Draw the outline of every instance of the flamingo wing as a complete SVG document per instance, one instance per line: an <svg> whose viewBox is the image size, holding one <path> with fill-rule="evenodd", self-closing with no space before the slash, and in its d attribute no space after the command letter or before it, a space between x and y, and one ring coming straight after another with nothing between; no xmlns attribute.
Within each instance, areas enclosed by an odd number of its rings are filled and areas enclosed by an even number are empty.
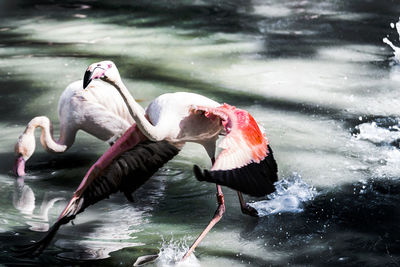
<svg viewBox="0 0 400 267"><path fill-rule="evenodd" d="M131 194L147 181L157 170L176 155L177 155L180 149L166 141L153 142L148 140L139 144L132 149L123 153L121 156L114 160L112 164L82 192L82 197L86 200L86 204L89 205L93 204L107 197L112 193L116 193L118 191L124 193L128 200L133 202Z"/></svg>
<svg viewBox="0 0 400 267"><path fill-rule="evenodd" d="M220 118L226 133L226 137L220 142L219 147L223 149L218 156L210 171L207 170L201 171L198 166L194 166L194 172L198 180L205 181L227 186L234 189L253 196L263 196L272 192L275 190L274 183L278 179L277 174L277 165L267 139L252 116L247 111L225 104L216 108L197 106L192 107L192 112L200 112L210 119Z"/></svg>
<svg viewBox="0 0 400 267"><path fill-rule="evenodd" d="M56 222L42 239L32 244L18 247L16 252L23 256L37 256L45 249L56 233L61 225L66 224L75 218L77 214L81 213L89 206L98 202L103 199L108 198L110 194L120 191L124 193L128 200L133 201L131 194L142 185L161 167L178 153L179 149L166 141L154 142L148 140L139 143L129 150L124 152L116 158L106 167L101 171L96 171L96 168L91 168L90 174L95 175L86 175L78 189ZM118 141L114 146L120 143Z"/></svg>

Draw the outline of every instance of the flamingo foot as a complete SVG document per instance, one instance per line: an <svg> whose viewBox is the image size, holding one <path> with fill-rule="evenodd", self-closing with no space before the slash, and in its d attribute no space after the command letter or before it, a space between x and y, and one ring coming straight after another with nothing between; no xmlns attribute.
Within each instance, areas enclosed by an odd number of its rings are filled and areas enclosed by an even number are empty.
<svg viewBox="0 0 400 267"><path fill-rule="evenodd" d="M251 207L250 205L246 203L244 207L243 205L241 208L242 213L249 215L253 217L259 217L258 212L255 208Z"/></svg>
<svg viewBox="0 0 400 267"><path fill-rule="evenodd" d="M238 196L240 203L242 213L245 214L255 217L259 217L258 212L255 208L251 207L248 203L245 202L242 193L239 191L237 191Z"/></svg>

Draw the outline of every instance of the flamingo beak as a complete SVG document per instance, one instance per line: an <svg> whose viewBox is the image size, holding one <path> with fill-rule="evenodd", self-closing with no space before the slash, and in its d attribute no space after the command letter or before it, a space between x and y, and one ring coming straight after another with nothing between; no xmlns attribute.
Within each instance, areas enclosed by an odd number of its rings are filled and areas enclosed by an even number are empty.
<svg viewBox="0 0 400 267"><path fill-rule="evenodd" d="M19 155L15 160L13 170L14 174L18 177L23 176L25 176L25 161L22 155Z"/></svg>
<svg viewBox="0 0 400 267"><path fill-rule="evenodd" d="M105 75L106 69L99 66L98 65L93 67L93 65L91 65L86 71L84 76L83 83L83 88L86 89L86 88L90 83L92 80L97 79L103 78Z"/></svg>

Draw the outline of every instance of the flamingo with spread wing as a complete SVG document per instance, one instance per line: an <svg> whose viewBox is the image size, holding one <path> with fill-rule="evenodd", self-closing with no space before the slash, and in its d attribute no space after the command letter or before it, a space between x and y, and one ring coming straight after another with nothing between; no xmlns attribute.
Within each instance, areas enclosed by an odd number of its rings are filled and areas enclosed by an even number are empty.
<svg viewBox="0 0 400 267"><path fill-rule="evenodd" d="M113 85L119 92L126 104L132 117L136 122L116 142L89 170L72 198L54 225L43 239L24 248L23 252L36 253L40 252L45 248L62 224L67 223L88 206L100 200L117 191L121 191L131 200L130 194L156 172L160 167L177 154L186 142L194 142L203 145L213 164L211 170L201 170L198 166L194 166L194 173L198 180L216 183L218 207L211 221L189 249L182 259L187 258L208 232L221 218L225 210L224 198L221 188L221 184L237 190L242 211L247 214L257 217L257 211L245 203L241 192L255 196L263 196L275 190L274 183L277 179L277 166L271 149L265 136L252 116L246 111L227 104L222 105L208 98L197 94L181 92L161 95L151 102L145 112L141 107L132 97L123 83L114 62L104 61L90 65L85 74L84 81L85 88L95 79L101 79ZM223 150L215 160L216 144L219 135L226 135L219 145Z"/></svg>

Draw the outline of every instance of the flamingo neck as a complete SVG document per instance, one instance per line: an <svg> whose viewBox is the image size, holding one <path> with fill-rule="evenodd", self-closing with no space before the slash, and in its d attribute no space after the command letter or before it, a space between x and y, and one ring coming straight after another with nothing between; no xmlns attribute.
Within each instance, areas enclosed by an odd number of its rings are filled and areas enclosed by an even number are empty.
<svg viewBox="0 0 400 267"><path fill-rule="evenodd" d="M121 80L119 78L116 82L111 83L118 91L126 104L130 113L132 117L135 121L138 127L145 136L150 140L155 141L159 141L163 139L163 138L160 134L156 129L146 117L145 115L145 111L142 106L137 103Z"/></svg>
<svg viewBox="0 0 400 267"><path fill-rule="evenodd" d="M118 91L122 97L127 106L130 113L133 118L138 117L136 116L140 115L144 116L145 112L145 111L142 106L138 104L132 96L127 88L120 78L110 84L115 87Z"/></svg>
<svg viewBox="0 0 400 267"><path fill-rule="evenodd" d="M58 141L55 141L53 137L52 130L52 126L50 121L47 117L43 116L39 117L36 117L33 119L31 121L28 125L27 129L25 131L26 134L34 135L34 130L39 127L41 128L41 138L40 136L41 143L45 150L51 152L55 153L59 153L64 152L67 148L67 146ZM60 140L64 139L60 135Z"/></svg>

